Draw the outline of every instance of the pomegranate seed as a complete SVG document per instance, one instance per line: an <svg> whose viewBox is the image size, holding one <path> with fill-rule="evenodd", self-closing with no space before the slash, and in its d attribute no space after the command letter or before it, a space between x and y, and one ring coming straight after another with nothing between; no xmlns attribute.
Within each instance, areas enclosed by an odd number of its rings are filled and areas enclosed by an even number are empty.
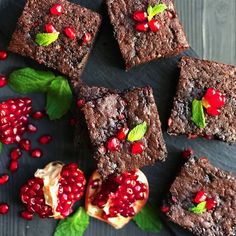
<svg viewBox="0 0 236 236"><path fill-rule="evenodd" d="M198 135L194 134L188 134L188 139L195 139L199 136Z"/></svg>
<svg viewBox="0 0 236 236"><path fill-rule="evenodd" d="M37 132L37 127L36 126L32 124L28 124L27 131L31 133L33 133Z"/></svg>
<svg viewBox="0 0 236 236"><path fill-rule="evenodd" d="M31 117L34 119L38 120L44 118L45 116L45 112L43 111L37 111L33 113L32 113Z"/></svg>
<svg viewBox="0 0 236 236"><path fill-rule="evenodd" d="M0 76L0 88L5 87L8 83L7 78L5 76L1 75Z"/></svg>
<svg viewBox="0 0 236 236"><path fill-rule="evenodd" d="M206 200L207 196L207 194L203 191L199 191L196 195L193 201L198 204Z"/></svg>
<svg viewBox="0 0 236 236"><path fill-rule="evenodd" d="M7 183L9 179L9 178L8 174L4 174L0 176L0 185L3 185Z"/></svg>
<svg viewBox="0 0 236 236"><path fill-rule="evenodd" d="M18 170L19 166L19 164L17 160L15 161L10 161L9 170L12 172L16 172Z"/></svg>
<svg viewBox="0 0 236 236"><path fill-rule="evenodd" d="M129 129L124 127L125 128L122 128L118 131L117 138L122 141L123 140L125 140L127 135L129 131Z"/></svg>
<svg viewBox="0 0 236 236"><path fill-rule="evenodd" d="M156 32L160 30L161 26L159 22L160 21L158 21L154 19L150 21L149 22L148 24L152 32Z"/></svg>
<svg viewBox="0 0 236 236"><path fill-rule="evenodd" d="M168 206L162 206L161 209L162 212L165 213L169 212L170 211L170 207Z"/></svg>
<svg viewBox="0 0 236 236"><path fill-rule="evenodd" d="M9 210L9 207L7 203L1 203L0 206L0 214L3 215L7 214Z"/></svg>
<svg viewBox="0 0 236 236"><path fill-rule="evenodd" d="M114 137L112 138L110 138L107 143L107 147L109 151L113 152L121 150L120 149L120 143L119 139L118 139Z"/></svg>
<svg viewBox="0 0 236 236"><path fill-rule="evenodd" d="M19 159L22 155L22 153L20 149L19 148L15 148L11 150L10 155L11 160L15 161Z"/></svg>
<svg viewBox="0 0 236 236"><path fill-rule="evenodd" d="M217 116L221 114L219 113L221 113L219 109L212 107L206 109L208 115L213 116Z"/></svg>
<svg viewBox="0 0 236 236"><path fill-rule="evenodd" d="M90 43L92 38L91 35L92 34L86 33L85 34L83 37L83 43L85 44L89 44Z"/></svg>
<svg viewBox="0 0 236 236"><path fill-rule="evenodd" d="M98 179L96 179L92 182L91 187L91 188L95 189L98 188L99 184L100 184L100 180Z"/></svg>
<svg viewBox="0 0 236 236"><path fill-rule="evenodd" d="M70 27L66 27L64 30L64 31L68 38L72 39L73 41L75 39L77 34L74 28Z"/></svg>
<svg viewBox="0 0 236 236"><path fill-rule="evenodd" d="M57 32L57 31L53 25L51 24L46 24L45 29L47 33L53 33Z"/></svg>
<svg viewBox="0 0 236 236"><path fill-rule="evenodd" d="M53 15L61 15L63 13L64 9L64 8L61 4L58 4L54 5L52 8L51 6L50 13Z"/></svg>
<svg viewBox="0 0 236 236"><path fill-rule="evenodd" d="M138 23L136 26L136 31L142 32L146 32L147 31L149 26L148 27L148 23Z"/></svg>
<svg viewBox="0 0 236 236"><path fill-rule="evenodd" d="M23 219L31 221L33 218L33 214L31 212L27 211L22 211L20 215Z"/></svg>
<svg viewBox="0 0 236 236"><path fill-rule="evenodd" d="M107 150L106 147L102 146L100 148L99 146L98 152L101 154L106 154Z"/></svg>
<svg viewBox="0 0 236 236"><path fill-rule="evenodd" d="M0 50L0 60L4 60L7 59L8 55L6 51L2 50L1 52Z"/></svg>
<svg viewBox="0 0 236 236"><path fill-rule="evenodd" d="M140 22L144 22L147 18L147 13L143 11L136 11L135 13L134 11L133 18L134 20Z"/></svg>
<svg viewBox="0 0 236 236"><path fill-rule="evenodd" d="M78 100L77 101L77 107L80 108L84 106L85 104L85 99L80 99Z"/></svg>
<svg viewBox="0 0 236 236"><path fill-rule="evenodd" d="M22 139L20 142L20 146L22 150L29 151L31 150L31 141L28 139Z"/></svg>
<svg viewBox="0 0 236 236"><path fill-rule="evenodd" d="M215 208L217 204L217 201L213 198L208 198L206 201L206 206L207 210L211 210Z"/></svg>
<svg viewBox="0 0 236 236"><path fill-rule="evenodd" d="M41 136L38 141L40 144L44 145L49 144L52 140L52 136L48 135L43 135L45 136Z"/></svg>
<svg viewBox="0 0 236 236"><path fill-rule="evenodd" d="M139 154L143 152L145 147L143 143L141 142L136 142L132 144L131 149L132 154Z"/></svg>
<svg viewBox="0 0 236 236"><path fill-rule="evenodd" d="M41 158L43 154L43 152L39 149L34 149L33 151L32 149L31 156L33 158Z"/></svg>
<svg viewBox="0 0 236 236"><path fill-rule="evenodd" d="M192 155L193 157L194 152L193 149L189 148L185 149L181 154L181 156L185 159L189 159Z"/></svg>

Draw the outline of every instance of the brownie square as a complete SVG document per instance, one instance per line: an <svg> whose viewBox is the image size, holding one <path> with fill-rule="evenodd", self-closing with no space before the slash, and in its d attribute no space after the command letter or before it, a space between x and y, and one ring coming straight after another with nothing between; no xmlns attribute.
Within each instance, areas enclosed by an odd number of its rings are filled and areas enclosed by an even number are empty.
<svg viewBox="0 0 236 236"><path fill-rule="evenodd" d="M168 134L175 135L185 134L190 136L200 136L213 137L229 143L232 143L236 141L236 85L235 81L236 79L236 67L234 66L222 64L215 62L203 60L187 57L183 57L179 65L180 69L180 77L176 95L174 101L173 109L168 124L169 122ZM226 98L226 103L221 109L219 115L215 116L208 115L204 109L204 111L206 122L206 128L200 128L191 120L192 114L192 103L194 99L201 100L208 88L213 88L223 93Z"/></svg>
<svg viewBox="0 0 236 236"><path fill-rule="evenodd" d="M109 92L100 98L89 101L85 104L82 110L84 114L88 129L91 142L94 148L95 153L94 156L97 161L98 169L101 174L104 178L111 174L116 174L153 164L157 161L164 161L167 153L165 144L162 136L161 125L157 109L153 95L153 91L149 86L144 88L137 88L123 93L113 92ZM148 129L144 136L137 142L130 142L125 139L121 141L119 150L115 151L111 151L108 147L108 140L117 136L117 134L120 129L125 127L131 130L138 125L146 121ZM131 152L132 144L140 142L145 146L143 152L138 154L134 154Z"/></svg>
<svg viewBox="0 0 236 236"><path fill-rule="evenodd" d="M146 12L149 6L153 7L161 1L155 0L150 1L146 0L128 0L124 1L116 0L106 0L109 16L114 29L114 33L119 45L121 53L125 62L125 65L127 70L137 65L145 63L159 58L172 56L178 54L184 50L188 49L189 47L183 28L177 15L175 7L172 0L162 0L161 3L167 4L167 10L160 14L156 15L153 19L157 20L161 26L159 32L153 32L149 29L145 32L138 32L136 29L137 22L132 18L136 11L142 11Z"/></svg>
<svg viewBox="0 0 236 236"><path fill-rule="evenodd" d="M18 21L15 32L14 32L8 49L13 52L18 53L23 56L26 56L31 58L39 63L56 70L72 78L72 84L76 86L86 63L101 23L101 17L99 14L78 5L65 0L28 0L21 16ZM39 46L35 41L37 33L46 33L45 24L52 24L57 31L60 32L59 38L54 42L48 46ZM60 15L51 15L50 10L55 4L61 4L64 9L63 13ZM64 31L66 27L73 27L76 32L76 37L74 40L67 37ZM83 37L88 33L91 37L91 41L88 43L83 43Z"/></svg>
<svg viewBox="0 0 236 236"><path fill-rule="evenodd" d="M226 236L235 235L236 219L236 181L235 177L224 171L212 166L206 158L201 158L198 160L191 158L184 166L172 185L170 189L170 193L175 202L170 206L170 210L167 214L171 221L191 231L196 235L203 236L228 235ZM207 195L206 201L211 198L215 200L216 202L215 208L202 213L197 214L190 211L190 208L193 207L193 200L199 191L204 191Z"/></svg>

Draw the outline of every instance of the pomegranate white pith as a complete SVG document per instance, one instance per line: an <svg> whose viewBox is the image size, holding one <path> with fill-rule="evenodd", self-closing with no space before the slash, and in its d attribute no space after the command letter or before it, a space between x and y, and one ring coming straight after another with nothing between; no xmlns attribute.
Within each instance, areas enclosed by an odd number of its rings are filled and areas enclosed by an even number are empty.
<svg viewBox="0 0 236 236"><path fill-rule="evenodd" d="M113 226L114 228L119 229L125 226L142 208L146 204L149 194L149 190L148 181L144 173L137 169L135 171L129 172L124 173L116 177L109 177L108 180L102 181L101 175L96 171L94 172L89 181L86 193L86 199L85 206L87 214L93 217L103 221Z"/></svg>

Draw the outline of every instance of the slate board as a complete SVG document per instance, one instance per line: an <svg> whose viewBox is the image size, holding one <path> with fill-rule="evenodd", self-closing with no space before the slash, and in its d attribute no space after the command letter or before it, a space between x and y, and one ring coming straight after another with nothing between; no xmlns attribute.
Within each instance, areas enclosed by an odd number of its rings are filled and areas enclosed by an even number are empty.
<svg viewBox="0 0 236 236"><path fill-rule="evenodd" d="M171 137L166 134L167 122L170 111L173 98L178 80L178 72L177 65L178 57L161 60L144 65L127 72L124 71L122 59L116 42L113 37L112 28L109 22L106 10L102 0L83 0L79 1L73 1L100 12L104 16L102 27L93 51L82 77L83 81L90 85L102 86L119 89L126 89L135 86L141 86L150 85L153 87L163 127L164 137L167 144L169 156L166 162L157 164L152 167L147 167L143 169L148 178L150 185L150 201L158 205L163 194L167 191L169 187L180 167L180 153L182 149L189 146L193 148L198 156L207 156L211 161L215 165L236 174L236 145L230 146L219 141L211 141L201 138L194 140L189 140L185 137ZM19 199L19 194L20 188L28 179L32 177L36 169L44 167L48 162L58 160L67 162L74 161L78 161L81 168L85 171L87 176L93 171L93 160L86 146L82 146L76 149L73 148L73 128L68 127L68 122L71 114L69 114L59 121L53 122L46 119L39 122L33 122L39 127L39 131L33 136L29 136L34 140L33 147L37 147L37 138L42 134L48 133L53 135L53 141L50 145L43 147L44 157L39 160L33 160L26 152L21 159L19 171L10 177L10 182L5 186L0 186L0 202L5 201L10 204L10 210L7 216L0 216L0 236L52 236L57 222L51 219L43 220L36 217L32 222L27 222L18 217L18 212L24 208ZM164 228L159 234L145 233L138 229L133 222L129 223L124 229L117 231L108 225L91 218L91 223L84 236L126 236L128 233L130 236L175 235L183 236L191 234L169 222L163 215ZM20 16L25 1L19 0L0 0L0 48L6 48L16 23L17 18ZM27 66L38 68L43 68L31 60L20 56L11 54L8 60L0 62L0 74L7 74L16 68ZM8 156L10 147L5 147L0 157L0 173L6 172L9 161ZM33 104L34 109L42 109L45 104L45 96L41 94L32 94ZM13 97L20 97L16 94L8 88L4 88L0 90L0 101ZM191 49L184 54L191 56L197 56L195 52Z"/></svg>

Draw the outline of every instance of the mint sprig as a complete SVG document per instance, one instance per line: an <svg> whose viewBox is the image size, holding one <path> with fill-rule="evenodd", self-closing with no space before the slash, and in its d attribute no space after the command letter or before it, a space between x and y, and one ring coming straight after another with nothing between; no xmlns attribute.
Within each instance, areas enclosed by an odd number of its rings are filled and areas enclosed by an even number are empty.
<svg viewBox="0 0 236 236"><path fill-rule="evenodd" d="M192 120L195 124L196 125L200 128L205 128L206 126L205 116L203 106L202 101L200 101L196 99L192 102Z"/></svg>
<svg viewBox="0 0 236 236"><path fill-rule="evenodd" d="M206 212L207 210L206 205L206 201L199 203L197 206L190 208L189 209L190 212L197 214L201 214Z"/></svg>
<svg viewBox="0 0 236 236"><path fill-rule="evenodd" d="M145 204L147 205L141 209L141 210L133 219L137 226L142 230L148 232L158 232L162 229L162 225L157 209L149 204Z"/></svg>
<svg viewBox="0 0 236 236"><path fill-rule="evenodd" d="M147 131L148 127L146 122L144 120L144 122L138 125L131 130L128 135L127 140L131 142L137 141L142 139Z"/></svg>
<svg viewBox="0 0 236 236"><path fill-rule="evenodd" d="M59 36L59 32L55 32L53 33L38 33L36 36L35 42L40 46L48 46L57 40Z"/></svg>
<svg viewBox="0 0 236 236"><path fill-rule="evenodd" d="M87 228L89 224L89 217L86 213L84 209L85 208L80 207L73 215L64 220L61 220L58 224L56 229L54 233L54 236L83 236L83 235Z"/></svg>
<svg viewBox="0 0 236 236"><path fill-rule="evenodd" d="M153 7L150 5L147 10L148 16L148 21L150 21L154 18L153 17L163 12L167 9L167 5L162 3L163 4L157 4Z"/></svg>

